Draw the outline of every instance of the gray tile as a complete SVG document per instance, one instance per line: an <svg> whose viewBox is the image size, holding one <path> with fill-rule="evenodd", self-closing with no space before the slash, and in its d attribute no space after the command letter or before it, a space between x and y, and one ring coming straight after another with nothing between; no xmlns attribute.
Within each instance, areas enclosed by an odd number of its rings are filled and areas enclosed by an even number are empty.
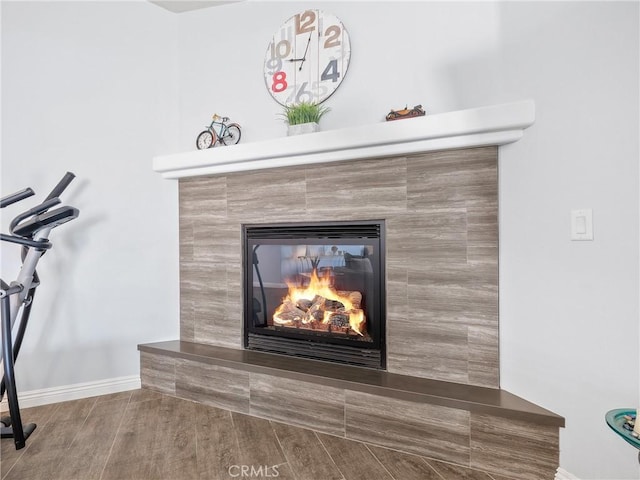
<svg viewBox="0 0 640 480"><path fill-rule="evenodd" d="M558 428L492 416L472 413L471 418L471 446L470 467L479 469L520 480L538 480L544 478L553 478L556 470L559 465L559 445Z"/></svg>
<svg viewBox="0 0 640 480"><path fill-rule="evenodd" d="M289 465L297 480L342 480L343 476L334 463L313 431L287 425L280 423L272 422L272 425Z"/></svg>
<svg viewBox="0 0 640 480"><path fill-rule="evenodd" d="M145 402L151 400L156 400L161 399L163 394L159 392L146 388L142 388L140 389L131 391L131 397L130 395L129 403Z"/></svg>
<svg viewBox="0 0 640 480"><path fill-rule="evenodd" d="M240 454L234 426L230 412L201 404L196 404L195 421L196 452L197 458L198 478L202 480L230 478L230 468L240 464Z"/></svg>
<svg viewBox="0 0 640 480"><path fill-rule="evenodd" d="M251 395L250 400L250 414L289 424L337 435L344 435L345 431L344 422L344 390L336 388L281 378L274 376L251 373L250 378Z"/></svg>
<svg viewBox="0 0 640 480"><path fill-rule="evenodd" d="M467 213L465 208L441 208L424 211L400 214L387 221L387 250L390 262L400 262L404 265L419 269L423 265L437 265L441 264L450 265L467 265Z"/></svg>
<svg viewBox="0 0 640 480"><path fill-rule="evenodd" d="M386 273L387 273L386 293L387 305L387 334L393 331L396 321L406 321L408 314L408 294L407 283L408 273L405 266L387 263Z"/></svg>
<svg viewBox="0 0 640 480"><path fill-rule="evenodd" d="M225 315L222 315L218 318L207 318L206 312L201 312L198 319L196 331L201 339L199 343L238 349L242 348L241 326L234 325L232 319Z"/></svg>
<svg viewBox="0 0 640 480"><path fill-rule="evenodd" d="M388 339L389 347L389 370L395 373L461 383L468 383L468 328L464 324L446 323L434 323L418 316L411 318L404 322L397 321Z"/></svg>
<svg viewBox="0 0 640 480"><path fill-rule="evenodd" d="M359 442L355 442L344 438L318 433L317 435L331 458L346 480L394 480L389 473L369 450L365 444Z"/></svg>
<svg viewBox="0 0 640 480"><path fill-rule="evenodd" d="M272 218L276 218L280 221L295 221L305 216L305 202L306 186L304 169L280 169L264 170L232 174L227 177L227 202L229 219L245 223L263 223Z"/></svg>
<svg viewBox="0 0 640 480"><path fill-rule="evenodd" d="M197 223L207 220L214 219L221 219L227 217L227 181L225 176L204 176L200 177L183 178L179 180L179 212L181 219Z"/></svg>
<svg viewBox="0 0 640 480"><path fill-rule="evenodd" d="M184 262L192 262L193 259L195 243L194 238L194 223L192 220L181 217L179 223L179 256L181 264Z"/></svg>
<svg viewBox="0 0 640 480"><path fill-rule="evenodd" d="M128 396L113 397L109 400L98 397L97 401L69 447L74 453L73 457L65 455L65 460L58 465L55 472L60 478L77 479L100 479L102 472L110 453L114 439L129 400L130 392ZM113 428L104 428L108 423ZM98 437L95 432L102 432Z"/></svg>
<svg viewBox="0 0 640 480"><path fill-rule="evenodd" d="M24 449L18 450L15 449L15 444L12 440L6 439L0 442L0 468L1 478L10 478L6 476L9 471L13 469L16 464L21 458L31 463L32 461L23 456L25 452L30 450L35 443L36 447L40 442L39 438L41 434L49 435L51 432L46 428L48 423L52 418L60 405L58 404L53 404L41 406L21 409L21 416L23 423L34 423L38 426L27 440L27 445ZM8 411L2 410L2 416L9 416ZM18 470L22 470L22 466L18 466Z"/></svg>
<svg viewBox="0 0 640 480"><path fill-rule="evenodd" d="M125 401L127 404L130 400L133 392L139 391L139 389L135 389L137 390L132 390L119 392L110 394L107 394L96 397L96 403L108 402L117 401Z"/></svg>
<svg viewBox="0 0 640 480"><path fill-rule="evenodd" d="M458 465L441 462L435 460L427 459L426 461L433 467L444 480L493 480L487 473L465 467Z"/></svg>
<svg viewBox="0 0 640 480"><path fill-rule="evenodd" d="M240 452L239 459L241 465L246 465L253 466L257 468L261 466L274 466L283 464L287 461L273 429L269 421L267 420L237 413L233 413L232 418Z"/></svg>
<svg viewBox="0 0 640 480"><path fill-rule="evenodd" d="M193 268L191 279L195 284L188 294L189 299L193 302L194 327L195 337L199 343L235 348L240 348L241 340L242 323L237 321L237 312L228 312L228 296L231 294L228 287L228 268L225 264L203 262Z"/></svg>
<svg viewBox="0 0 640 480"><path fill-rule="evenodd" d="M372 219L383 218L394 213L405 212L407 199L406 172L406 162L404 157L372 160L364 160L357 162L343 162L315 165L306 170L306 209L309 216L340 219Z"/></svg>
<svg viewBox="0 0 640 480"><path fill-rule="evenodd" d="M467 207L467 258L469 263L488 263L497 266L498 262L499 229L498 226L498 208L497 204L484 207Z"/></svg>
<svg viewBox="0 0 640 480"><path fill-rule="evenodd" d="M413 157L407 160L408 196L408 206L410 210L429 209L445 205L450 207L455 205L464 206L486 205L497 201L497 147L492 147L433 152Z"/></svg>
<svg viewBox="0 0 640 480"><path fill-rule="evenodd" d="M227 281L228 291L226 299L226 324L227 328L226 332L227 338L226 342L236 346L234 348L241 348L243 344L242 328L243 322L243 313L244 309L242 291L242 264L238 262L227 264Z"/></svg>
<svg viewBox="0 0 640 480"><path fill-rule="evenodd" d="M291 467L288 463L285 463L277 465L267 465L262 474L266 479L268 474L272 478L276 478L279 480L298 480L294 474Z"/></svg>
<svg viewBox="0 0 640 480"><path fill-rule="evenodd" d="M469 460L469 412L452 408L387 398L356 392L346 392L346 434L347 438L366 442L415 454L463 464L467 464Z"/></svg>
<svg viewBox="0 0 640 480"><path fill-rule="evenodd" d="M369 445L368 448L393 477L394 479L409 480L442 480L441 476L434 471L422 457L408 454L388 449Z"/></svg>
<svg viewBox="0 0 640 480"><path fill-rule="evenodd" d="M435 321L458 323L468 325L484 325L497 327L498 311L498 295L497 276L492 266L478 265L466 265L462 266L448 265L433 265L429 264L420 268L410 267L408 271L408 285L410 311L416 318L427 316Z"/></svg>
<svg viewBox="0 0 640 480"><path fill-rule="evenodd" d="M152 390L163 393L171 394L175 394L175 359L164 355L158 355L146 352L140 352L140 367L141 383L143 387Z"/></svg>
<svg viewBox="0 0 640 480"><path fill-rule="evenodd" d="M211 222L201 222L193 227L194 243L194 260L201 262L205 262L223 265L230 263L241 263L241 249L237 247L241 244L241 229L239 223L213 221Z"/></svg>
<svg viewBox="0 0 640 480"><path fill-rule="evenodd" d="M499 338L497 326L486 326L472 325L468 327L468 350L469 362L468 367L469 383L474 385L487 386L495 388L499 388Z"/></svg>
<svg viewBox="0 0 640 480"><path fill-rule="evenodd" d="M197 401L206 405L241 412L249 412L249 373L221 366L211 365L183 359L176 359L176 390L175 395L181 398Z"/></svg>
<svg viewBox="0 0 640 480"><path fill-rule="evenodd" d="M112 448L101 477L104 480L120 480L124 478L135 478L144 479L148 478L151 470L152 454L153 445L157 430L161 424L156 421L160 417L159 413L162 397L144 402L137 402L128 404L116 435Z"/></svg>
<svg viewBox="0 0 640 480"><path fill-rule="evenodd" d="M197 478L198 470L195 429L194 421L196 412L196 403L167 396L163 396L159 409L160 418L167 419L157 429L153 444L153 449L150 453L151 459L150 478L167 479L173 479L184 478L193 479Z"/></svg>
<svg viewBox="0 0 640 480"><path fill-rule="evenodd" d="M187 262L181 259L180 264L180 338L185 341L196 342L195 327L195 308L196 302L195 293L198 288L194 278L194 273L196 269L196 263L192 261Z"/></svg>

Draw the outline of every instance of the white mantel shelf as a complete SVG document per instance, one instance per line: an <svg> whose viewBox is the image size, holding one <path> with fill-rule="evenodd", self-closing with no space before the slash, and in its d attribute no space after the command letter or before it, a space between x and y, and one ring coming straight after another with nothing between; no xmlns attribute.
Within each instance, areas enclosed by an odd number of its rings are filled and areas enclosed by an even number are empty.
<svg viewBox="0 0 640 480"><path fill-rule="evenodd" d="M535 106L532 99L518 102L489 106L401 120L273 139L230 146L219 146L211 149L154 157L153 162L154 170L169 179L255 170L340 161L414 154L431 151L507 144L520 140L525 129L535 122Z"/></svg>

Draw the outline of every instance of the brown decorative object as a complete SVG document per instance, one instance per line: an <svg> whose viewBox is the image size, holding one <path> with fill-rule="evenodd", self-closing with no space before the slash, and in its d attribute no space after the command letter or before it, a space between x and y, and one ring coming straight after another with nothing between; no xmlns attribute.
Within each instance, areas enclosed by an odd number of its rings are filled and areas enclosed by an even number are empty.
<svg viewBox="0 0 640 480"><path fill-rule="evenodd" d="M420 116L424 116L426 113L422 107L422 105L415 105L412 109L408 109L405 105L405 108L400 110L392 110L387 114L386 119L388 121L407 118L411 118Z"/></svg>

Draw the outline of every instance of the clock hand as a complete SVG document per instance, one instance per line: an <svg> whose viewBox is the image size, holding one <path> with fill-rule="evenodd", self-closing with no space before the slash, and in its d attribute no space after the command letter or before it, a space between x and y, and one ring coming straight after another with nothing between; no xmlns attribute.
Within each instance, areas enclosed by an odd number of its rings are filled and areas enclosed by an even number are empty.
<svg viewBox="0 0 640 480"><path fill-rule="evenodd" d="M290 62L304 61L306 59L302 58L293 58L291 59L286 60Z"/></svg>
<svg viewBox="0 0 640 480"><path fill-rule="evenodd" d="M306 54L308 50L310 42L312 35L312 33L311 32L305 49L304 55L303 53L302 63L300 64L299 71L301 71L305 60L306 60Z"/></svg>

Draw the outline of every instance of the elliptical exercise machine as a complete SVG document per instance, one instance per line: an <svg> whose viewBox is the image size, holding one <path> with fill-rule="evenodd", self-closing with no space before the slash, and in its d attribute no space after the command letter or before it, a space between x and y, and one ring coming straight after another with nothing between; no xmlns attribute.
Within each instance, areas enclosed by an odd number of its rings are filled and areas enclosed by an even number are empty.
<svg viewBox="0 0 640 480"><path fill-rule="evenodd" d="M15 382L14 367L24 336L36 290L40 283L36 268L38 262L42 256L52 245L48 238L52 229L77 217L80 213L76 208L65 206L49 211L52 207L61 203L59 197L76 175L68 171L42 203L16 216L10 224L10 235L0 234L0 241L22 245L22 266L16 280L8 284L0 278L1 337L1 361L3 365L3 376L0 386L0 399L4 398L6 390L10 416L0 419L1 438L13 438L17 450L23 448L27 439L37 426L33 423L22 425ZM4 208L34 195L34 191L30 188L0 198L0 208ZM14 335L14 325L17 329Z"/></svg>

